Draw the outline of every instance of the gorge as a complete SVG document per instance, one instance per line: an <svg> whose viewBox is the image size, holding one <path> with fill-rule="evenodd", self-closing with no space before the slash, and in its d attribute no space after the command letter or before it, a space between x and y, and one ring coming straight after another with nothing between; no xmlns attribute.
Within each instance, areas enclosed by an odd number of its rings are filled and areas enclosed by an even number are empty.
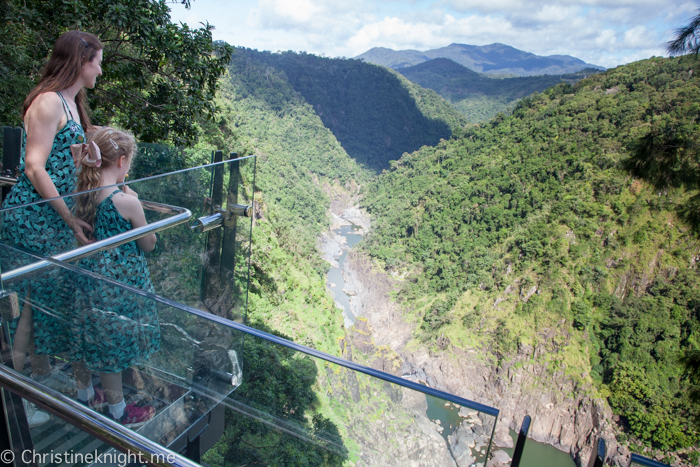
<svg viewBox="0 0 700 467"><path fill-rule="evenodd" d="M477 392L491 395L475 400L487 404L494 404L504 411L504 415L499 421L500 427L493 451L502 450L511 455L518 426L518 419L524 412L515 413L515 405L522 407L530 414L537 412L537 419L521 466L526 467L542 467L575 466L573 459L566 454L578 454L572 444L572 438L555 433L557 429L573 435L576 422L583 416L574 405L582 401L576 401L557 414L548 414L551 404L547 404L543 412L538 406L542 399L533 396L508 403L507 407L502 407L503 398L495 399L492 394L503 390L497 369L489 368L479 369L484 373L457 376L455 383L448 386L445 380L448 376L441 371L443 363L428 368L406 358L401 352L406 348L402 345L397 348L392 347L401 357L404 369L410 368L411 373L403 373L404 377L415 378L424 384L472 399L475 390L454 390L465 379L485 381L484 387ZM355 205L337 214L332 212L331 230L324 235L319 244L319 250L323 258L332 265L327 277L327 285L342 313L346 329L355 325L357 318L363 319L369 313L374 320L368 322L375 344L389 341L389 337L397 332L392 323L376 322L384 309L371 310L369 303L390 303L390 297L370 285L376 282L392 282L387 277L379 278L356 268L361 262L353 252L353 248L370 228L370 218ZM458 409L444 406L443 402L427 396L426 414L440 432L449 447L452 436L462 421ZM544 392L543 396L552 401L563 388L559 386ZM516 393L521 391L506 382L508 389ZM438 360L444 362L446 355L439 355ZM522 379L524 375L518 374L517 378ZM458 466L467 465L457 461ZM553 448L550 444L566 452ZM458 457L452 451L453 458Z"/></svg>
<svg viewBox="0 0 700 467"><path fill-rule="evenodd" d="M697 246L685 227L678 223L674 210L689 197L683 190L656 191L617 168L638 138L658 125L692 123L693 107L698 98L696 63L685 58L645 60L589 77L573 85L566 82L522 100L511 115L499 115L489 122L466 126L464 117L432 91L426 91L389 70L352 60L327 59L303 54L236 51L220 95L224 126L209 125L207 131L240 154L259 154L249 316L252 326L269 326L299 342L349 359L338 341L353 346L356 326L348 328L327 288L328 264L318 252L318 243L347 209L357 206L371 214L372 224L358 220L360 209L345 215L346 220L363 227L364 238L344 260L351 308L362 309L360 324L386 356L378 365L399 363L398 374L502 409L498 435L504 440L528 412L533 418L532 438L571 453L578 465L587 459L596 436L604 434L619 465L631 449L652 457L685 459L696 440L686 383L673 352L693 345L697 324ZM632 391L640 385L647 399Z"/></svg>

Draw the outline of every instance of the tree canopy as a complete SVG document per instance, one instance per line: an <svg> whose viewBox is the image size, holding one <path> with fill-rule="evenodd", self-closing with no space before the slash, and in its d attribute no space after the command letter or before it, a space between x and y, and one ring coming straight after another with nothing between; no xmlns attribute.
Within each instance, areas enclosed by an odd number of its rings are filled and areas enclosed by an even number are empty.
<svg viewBox="0 0 700 467"><path fill-rule="evenodd" d="M43 66L57 37L67 30L78 29L95 34L104 43L103 74L94 90L89 92L94 122L98 124L115 124L130 130L143 142L168 141L177 144L191 145L197 138L197 120L214 117L216 110L214 102L218 79L224 73L233 49L225 44L212 42L212 25L206 24L200 29L190 29L187 25L171 23L167 1L133 0L108 0L97 2L89 0L44 1L40 0L3 0L0 4L3 26L0 32L0 69L4 73L0 85L0 120L3 124L20 125L22 102L32 87L37 83Z"/></svg>
<svg viewBox="0 0 700 467"><path fill-rule="evenodd" d="M700 33L700 10L698 10L698 14L691 19L690 23L686 26L676 30L676 37L667 43L667 50L669 54L676 55L693 54L698 55L700 52L700 39L698 36Z"/></svg>
<svg viewBox="0 0 700 467"><path fill-rule="evenodd" d="M500 361L507 361L520 345L542 343L543 329L557 329L559 342L570 342L547 355L557 369L566 365L573 378L588 380L609 395L608 400L633 435L647 445L666 450L694 444L698 438L691 422L697 409L687 397L688 380L677 360L678 352L696 347L699 320L700 286L696 241L685 226L678 224L676 214L689 206L697 191L686 192L685 186L697 188L697 157L689 151L694 144L700 95L695 57L655 58L622 66L571 85L565 82L521 100L511 116L499 115L487 124L470 128L463 137L405 155L366 189L364 203L373 216L374 226L363 247L394 276L405 277L399 297L419 326L416 336L429 346L443 336L458 346L484 346ZM648 185L620 170L618 165L636 151L651 132L653 140L664 142L651 161L644 159L639 167L658 175L658 184ZM668 159L674 163L662 171L656 164ZM586 354L586 364L577 360Z"/></svg>

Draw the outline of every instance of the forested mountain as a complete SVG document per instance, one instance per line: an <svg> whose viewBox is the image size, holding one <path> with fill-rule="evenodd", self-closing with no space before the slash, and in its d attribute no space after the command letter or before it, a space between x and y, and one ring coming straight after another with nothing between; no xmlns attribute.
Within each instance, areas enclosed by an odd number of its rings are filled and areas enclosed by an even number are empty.
<svg viewBox="0 0 700 467"><path fill-rule="evenodd" d="M448 46L423 52L412 50L405 50L397 51L380 47L374 48L354 58L396 69L413 66L435 58L447 58L477 72L493 74L503 74L519 76L531 76L549 74L561 74L577 72L585 68L604 69L599 66L588 64L579 59L566 55L539 56L498 43L488 45L478 46L462 44L452 44Z"/></svg>
<svg viewBox="0 0 700 467"><path fill-rule="evenodd" d="M452 103L472 123L487 121L499 112L505 111L518 100L535 92L540 92L562 81L571 84L600 71L590 68L575 73L499 79L488 78L447 58L435 58L411 67L400 68L398 71L409 80L425 88L431 89Z"/></svg>
<svg viewBox="0 0 700 467"><path fill-rule="evenodd" d="M388 161L399 159L404 152L411 152L425 145L435 145L442 139L449 139L455 129L461 130L467 120L435 93L412 84L397 74L385 68L353 60L329 59L303 53L285 52L276 54L238 48L233 63L255 64L265 68L266 75L273 73L286 82L289 89L310 105L315 113L332 132L347 153L362 166L377 171L388 168Z"/></svg>
<svg viewBox="0 0 700 467"><path fill-rule="evenodd" d="M510 116L499 116L483 127L472 127L464 137L406 155L366 189L364 203L376 221L364 248L392 275L407 278L399 298L408 314L421 324L416 338L428 346L439 336L456 346L491 352L499 362L510 359L521 345L536 345L541 329L553 329L563 351L548 357L555 369L563 368L572 378L593 384L620 417L620 428L648 446L667 450L695 444L699 437L692 421L698 410L687 398L687 384L677 358L681 350L698 346L700 302L699 248L697 241L673 214L689 195L679 190L656 191L617 168L638 140L653 128L697 127L700 66L694 56L671 59L654 58L622 66L571 85L566 82L522 100Z"/></svg>
<svg viewBox="0 0 700 467"><path fill-rule="evenodd" d="M404 151L412 151L452 136L452 128L463 133L464 118L433 91L423 89L388 69L354 60L339 60L292 53L274 54L236 48L218 98L221 113L215 122L202 122L205 145L238 151L239 155L257 154L257 208L251 260L248 324L338 356L340 340L346 337L341 315L325 285L328 266L316 251L317 238L329 227L329 191L357 192L376 172L389 167L389 161L399 159ZM385 408L382 398L354 405L347 413L329 406L326 389L339 383L325 380L326 374L311 360L288 350L246 341L246 358L258 362L247 367L244 384L236 391L250 404L279 410L276 416L302 430L314 439L328 437L338 448L332 451L270 429L265 423L230 415L223 439L207 454L209 463L237 465L244 462L266 465L340 465L348 455L343 443L349 446L362 440L358 435L348 437L348 431ZM256 449L251 440L265 447ZM336 394L347 389L334 387Z"/></svg>

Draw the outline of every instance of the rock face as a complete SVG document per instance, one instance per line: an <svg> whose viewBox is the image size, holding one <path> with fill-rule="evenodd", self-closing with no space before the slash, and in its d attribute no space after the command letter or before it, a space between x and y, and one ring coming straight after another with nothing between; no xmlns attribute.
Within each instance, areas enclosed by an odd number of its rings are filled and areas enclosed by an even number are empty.
<svg viewBox="0 0 700 467"><path fill-rule="evenodd" d="M351 404L351 420L348 425L349 437L357 443L359 457L358 466L406 466L421 467L440 466L457 467L445 441L439 433L438 427L426 416L427 402L424 394L410 389L379 383L365 375L338 368L334 369L328 368L326 375L329 389L328 396L341 404ZM347 334L347 338L339 343L344 357L392 374L400 373L401 368L399 356L390 349L377 347L372 337L372 330L366 319L360 318ZM415 382L415 378L407 377Z"/></svg>
<svg viewBox="0 0 700 467"><path fill-rule="evenodd" d="M486 465L488 467L505 467L509 466L512 460L508 454L505 451L499 450L494 452L492 457Z"/></svg>
<svg viewBox="0 0 700 467"><path fill-rule="evenodd" d="M493 428L494 421L492 417L483 416L476 411L467 411L467 417L448 439L451 452L456 462L459 467L471 467L477 460L484 459Z"/></svg>
<svg viewBox="0 0 700 467"><path fill-rule="evenodd" d="M395 350L403 348L412 336L412 327L403 321L397 306L390 298L390 294L394 286L394 281L381 271L373 270L369 261L362 257L354 250L349 252L344 264L343 275L346 283L345 288L348 292L352 311L355 316L363 316L370 322L374 331L374 338L377 345L386 345Z"/></svg>
<svg viewBox="0 0 700 467"><path fill-rule="evenodd" d="M498 408L500 412L495 438L495 445L505 447L508 428L518 430L525 415L530 415L533 421L528 436L538 442L544 442L570 454L578 466L587 463L597 437L605 436L611 465L627 465L628 454L616 444L611 425L612 414L606 403L592 399L586 394L588 390L569 378L559 368L549 368L537 358L549 352L555 352L561 344L556 342L554 330L543 330L541 344L534 348L524 345L519 348L516 357L498 367L485 363L475 351L467 351L451 346L448 340L439 352L406 345L412 336L413 327L404 321L395 303L390 300L390 293L396 281L382 271L374 270L369 259L352 250L346 259L343 271L347 288L356 293L351 299L353 314L366 317L377 345L388 346L401 356L403 377L411 376L420 382L474 401ZM463 434L461 425L450 445L459 465L468 465L466 450L461 448L464 442L469 443L468 431Z"/></svg>

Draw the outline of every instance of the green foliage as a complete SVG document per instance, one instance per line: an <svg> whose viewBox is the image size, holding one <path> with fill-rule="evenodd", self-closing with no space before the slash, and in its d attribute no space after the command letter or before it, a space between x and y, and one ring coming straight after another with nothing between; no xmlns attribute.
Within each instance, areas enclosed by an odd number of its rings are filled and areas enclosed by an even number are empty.
<svg viewBox="0 0 700 467"><path fill-rule="evenodd" d="M697 56L700 51L700 42L699 38L700 34L700 14L698 14L690 20L690 22L687 26L677 29L675 38L667 43L667 52L672 55L693 54Z"/></svg>
<svg viewBox="0 0 700 467"><path fill-rule="evenodd" d="M679 362L683 367L689 382L693 386L689 392L689 397L695 402L700 402L700 350L693 348L691 349L687 349L683 354L679 356Z"/></svg>
<svg viewBox="0 0 700 467"><path fill-rule="evenodd" d="M698 246L684 228L676 226L675 210L688 204L689 195L680 188L650 190L618 169L638 140L655 127L680 129L692 137L700 94L698 62L691 58L671 59L655 58L616 68L574 84L563 83L523 99L509 116L501 114L486 125L468 129L463 137L405 155L366 189L364 203L376 221L363 247L390 269L409 275L398 298L408 305L432 294L479 292L484 325L472 331L473 318L443 319L454 311L435 308L425 316L420 337L425 340L437 339L442 333L453 335L489 331L485 342L499 359L514 351L516 339L539 340L538 327L544 324L577 337L588 349L591 361L577 363L577 374L588 373L596 384L609 388L612 408L629 421L631 434L651 446L672 450L698 441L691 423L697 410L687 396L688 384L677 358L679 351L697 346L700 276L696 265ZM674 178L693 177L697 156L687 153L677 159L688 163L674 166ZM513 329L514 323L519 327L506 338L502 329ZM525 302L524 296L532 290L538 291Z"/></svg>
<svg viewBox="0 0 700 467"><path fill-rule="evenodd" d="M230 148L242 153L256 152L260 157L258 184L260 190L267 195L266 202L275 204L278 208L274 210L279 228L287 231L285 236L291 236L288 244L292 249L307 248L306 257L315 249L315 236L328 225L326 210L329 203L327 196L322 190L321 182L330 182L345 185L354 180L361 182L366 179L367 173L360 170L316 114L290 84L283 73L277 72L264 63L253 59L238 48L229 66L229 78L222 86L222 121L240 140L225 140ZM298 242L300 236L306 239Z"/></svg>
<svg viewBox="0 0 700 467"><path fill-rule="evenodd" d="M244 347L244 359L246 365L242 385L227 398L226 427L222 440L205 456L205 460L224 466L259 464L269 465L322 466L340 466L348 457L348 451L343 444L336 426L317 411L319 402L314 389L318 374L317 366L311 358L282 346L275 345L257 338L246 336ZM285 337L273 331L258 321L254 327Z"/></svg>
<svg viewBox="0 0 700 467"><path fill-rule="evenodd" d="M284 52L276 54L238 48L234 62L249 64L262 70L264 78L260 83L261 87L250 91L256 93L267 91L270 103L275 110L282 110L286 102L293 102L301 98L308 104L340 143L345 151L362 166L378 172L389 167L389 161L399 159L404 152L414 151L425 145L435 145L442 139L449 139L454 129L461 128L467 122L436 94L419 88L388 69L354 60L324 58L304 53ZM276 89L282 84L299 97L293 99ZM236 74L249 72L234 64L236 70L231 73L234 80Z"/></svg>
<svg viewBox="0 0 700 467"><path fill-rule="evenodd" d="M573 324L575 328L580 329L586 329L590 323L591 319L591 312L592 312L590 304L584 300L575 300L571 305L571 309L573 317Z"/></svg>
<svg viewBox="0 0 700 467"><path fill-rule="evenodd" d="M682 205L677 206L676 212L680 219L700 236L700 154L698 150L700 143L698 136L700 125L698 118L700 103L693 99L685 99L687 90L683 90L674 97L675 104L670 110L664 100L649 109L656 118L651 119L649 132L630 144L631 156L621 162L621 168L629 173L650 183L658 190L665 190L669 188L682 188L687 190L693 195Z"/></svg>
<svg viewBox="0 0 700 467"><path fill-rule="evenodd" d="M127 2L116 0L93 2L88 0L36 1L4 0L0 7L3 25L0 35L0 66L4 72L0 92L4 96L11 96L0 104L0 121L12 125L19 125L23 100L38 80L40 71L57 37L66 30L79 29L98 35L105 46L103 58L103 73L94 91L89 92L95 124L114 124L130 130L143 142L152 142L168 140L176 144L193 144L198 136L197 120L214 117L216 110L214 102L218 79L224 72L232 51L228 45L213 45L210 24L194 31L185 25L177 25L170 22L169 8L165 0L154 1L142 0Z"/></svg>
<svg viewBox="0 0 700 467"><path fill-rule="evenodd" d="M129 176L133 179L139 179L163 173L167 173L187 168L197 164L188 164L189 161L186 152L181 148L150 143L139 143L138 148L138 154L134 159L131 167Z"/></svg>
<svg viewBox="0 0 700 467"><path fill-rule="evenodd" d="M572 74L505 78L499 79L482 75L446 58L437 58L415 66L398 69L401 74L416 84L433 90L453 104L472 123L484 122L489 120L500 112L505 112L511 109L517 101L535 92L541 92L561 82L571 85L586 77L601 72L598 70L588 69Z"/></svg>
<svg viewBox="0 0 700 467"><path fill-rule="evenodd" d="M682 377L682 369L676 364L679 346L687 346L697 326L697 317L690 317L689 310L694 315L698 306L700 295L696 289L697 279L695 274L681 273L673 280L667 281L660 278L651 285L648 296L640 297L632 296L623 301L614 297L604 297L597 302L605 312L605 318L600 322L597 336L602 342L601 365L604 370L604 381L609 381L612 394L610 401L615 410L629 419L632 433L647 444L665 450L688 446L698 441L698 434L690 427L694 412L685 393L686 386ZM686 435L679 436L680 431Z"/></svg>

